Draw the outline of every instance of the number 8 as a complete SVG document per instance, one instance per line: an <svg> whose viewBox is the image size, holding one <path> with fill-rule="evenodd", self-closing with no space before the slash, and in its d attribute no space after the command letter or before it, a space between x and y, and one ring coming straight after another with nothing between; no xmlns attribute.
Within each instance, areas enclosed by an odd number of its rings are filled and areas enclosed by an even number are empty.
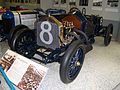
<svg viewBox="0 0 120 90"><path fill-rule="evenodd" d="M51 33L50 32L52 28L51 24L47 21L45 21L41 23L41 30L42 30L39 35L42 42L49 45L50 44L53 42L53 37ZM46 34L47 32L49 39L50 40L46 41L43 36L45 32ZM45 28L45 25L47 25L47 28Z"/></svg>

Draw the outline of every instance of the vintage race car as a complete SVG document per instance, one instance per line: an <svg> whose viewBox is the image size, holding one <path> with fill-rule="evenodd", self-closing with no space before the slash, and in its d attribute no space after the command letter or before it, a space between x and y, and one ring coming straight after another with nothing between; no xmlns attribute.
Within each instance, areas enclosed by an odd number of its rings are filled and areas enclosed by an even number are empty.
<svg viewBox="0 0 120 90"><path fill-rule="evenodd" d="M16 52L29 58L33 58L38 60L46 64L49 63L55 62L59 62L60 64L60 77L63 83L67 83L66 84L71 82L76 78L80 71L84 61L85 54L91 50L92 50L92 44L94 41L94 37L97 36L104 36L105 40L104 39L106 47L110 43L111 39L113 26L112 29L110 26L113 24L108 25L108 27L104 26L99 23L101 20L102 19L99 20L99 17L95 16L99 21L97 21L97 23L92 23L91 19L92 18L85 15L80 11L73 8L74 9L71 9L69 13L65 14L58 14L50 15L48 12L48 15L43 15L39 17L40 18L36 20L34 24L35 29L31 29L28 27L22 28L13 35L10 42L11 42L9 45L12 50ZM35 54L37 54L41 56L42 57L41 59L34 57Z"/></svg>
<svg viewBox="0 0 120 90"><path fill-rule="evenodd" d="M113 32L113 25L111 22L108 26L104 26L103 23L103 17L102 17L98 15L86 15L86 10L84 7L82 10L82 14L86 17L87 21L86 22L87 26L86 24L87 28L86 29L88 30L84 30L90 32L91 31L94 33L88 37L90 39L88 40L92 42L90 43L94 43L95 41L94 37L99 36L105 37L104 38L104 45L107 46L110 44ZM70 12L79 11L80 11L78 8L74 7L70 9Z"/></svg>
<svg viewBox="0 0 120 90"><path fill-rule="evenodd" d="M35 29L25 28L23 28L15 33L12 37L10 45L10 48L20 54L25 56L29 58L33 58L38 60L46 64L49 63L55 62L59 62L60 64L60 77L63 83L69 83L71 82L76 78L80 71L84 61L85 53L86 53L91 50L92 50L92 46L88 41L87 35L81 30L80 31L80 27L82 29L83 28L82 23L84 22L85 18L81 13L82 12L78 12L74 13L64 14L44 15L38 18L35 23ZM41 60L38 58L33 57L35 53L41 56L42 58Z"/></svg>

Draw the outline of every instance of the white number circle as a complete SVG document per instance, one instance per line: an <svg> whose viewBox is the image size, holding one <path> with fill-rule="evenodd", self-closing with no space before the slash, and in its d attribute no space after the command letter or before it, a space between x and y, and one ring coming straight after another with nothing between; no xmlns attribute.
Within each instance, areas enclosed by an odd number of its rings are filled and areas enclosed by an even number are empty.
<svg viewBox="0 0 120 90"><path fill-rule="evenodd" d="M41 30L42 30L39 35L42 42L49 45L50 44L53 42L53 37L51 33L49 32L53 29L52 28L51 24L47 21L43 21L41 24ZM49 40L46 41L44 38L44 36L43 36L46 32L48 35ZM48 28L45 28L45 24L47 27Z"/></svg>

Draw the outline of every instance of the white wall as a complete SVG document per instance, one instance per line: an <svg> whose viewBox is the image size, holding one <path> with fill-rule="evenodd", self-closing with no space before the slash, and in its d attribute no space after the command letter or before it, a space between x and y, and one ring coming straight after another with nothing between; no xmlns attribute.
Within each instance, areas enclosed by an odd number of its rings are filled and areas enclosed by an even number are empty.
<svg viewBox="0 0 120 90"><path fill-rule="evenodd" d="M41 8L45 10L49 8L52 8L52 0L41 0Z"/></svg>
<svg viewBox="0 0 120 90"><path fill-rule="evenodd" d="M107 0L103 0L102 7L94 7L92 6L93 2L93 0L89 0L89 2L88 6L83 6L79 6L79 0L76 0L76 7L80 9L81 11L83 7L87 8L86 9L87 14L94 14L98 15L103 16L104 19L116 21L120 21L120 12L119 14L120 8L119 10L120 6L120 1L119 3L119 7L115 9L113 7L113 11L113 12L109 11L105 11L107 10L105 9L110 10L112 9L111 7L110 9L106 7L107 3ZM51 6L54 8L62 8L68 11L69 11L70 7L69 4L69 0L67 0L67 2L66 7L62 7L62 6L60 3L59 6L55 7L56 6ZM101 10L92 10L97 8L99 9L103 9ZM118 10L118 12L116 12L114 11Z"/></svg>
<svg viewBox="0 0 120 90"><path fill-rule="evenodd" d="M26 3L22 4L24 3L13 3L5 2L5 5L9 7L10 6L14 6L18 5L22 6L20 5L28 7L30 9L41 8L45 10L49 8L52 8L52 0L41 0L40 2L42 3L38 4Z"/></svg>

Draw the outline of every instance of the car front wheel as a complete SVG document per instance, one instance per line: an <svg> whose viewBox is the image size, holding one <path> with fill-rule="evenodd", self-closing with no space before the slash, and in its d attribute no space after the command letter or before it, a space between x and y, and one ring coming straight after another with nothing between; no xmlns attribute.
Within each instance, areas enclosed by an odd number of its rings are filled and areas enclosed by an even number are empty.
<svg viewBox="0 0 120 90"><path fill-rule="evenodd" d="M68 83L72 82L78 75L80 71L83 64L84 59L85 55L84 50L84 45L78 40L75 41L69 46L64 55L62 59L62 61L60 65L60 77L63 83L67 84Z"/></svg>

